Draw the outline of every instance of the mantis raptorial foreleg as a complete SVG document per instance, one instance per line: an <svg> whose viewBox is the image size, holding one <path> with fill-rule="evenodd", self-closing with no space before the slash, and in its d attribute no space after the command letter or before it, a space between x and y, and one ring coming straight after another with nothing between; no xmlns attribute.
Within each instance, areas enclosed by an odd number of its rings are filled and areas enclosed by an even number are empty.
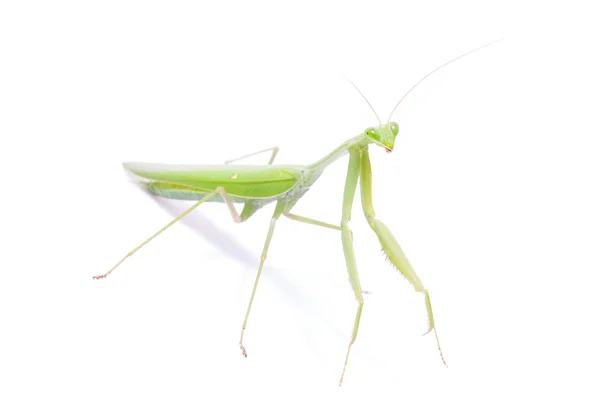
<svg viewBox="0 0 600 400"><path fill-rule="evenodd" d="M262 150L249 154L233 159L225 161L225 164L227 164L244 159L249 157L267 152L272 151L272 154L270 159L268 163L269 165L272 164L279 150L280 149L276 146L274 147Z"/></svg>
<svg viewBox="0 0 600 400"><path fill-rule="evenodd" d="M361 153L360 165L361 199L363 210L369 224L378 237L381 244L382 248L388 259L413 286L416 291L424 294L428 318L428 329L425 334L433 330L435 335L440 355L443 363L447 366L443 356L439 340L435 326L432 308L429 293L425 288L395 238L383 222L375 218L375 213L372 201L372 176L370 160L367 148L364 148Z"/></svg>
<svg viewBox="0 0 600 400"><path fill-rule="evenodd" d="M266 260L269 247L272 237L277 219L281 216L285 204L283 200L278 200L274 213L271 220L269 228L260 259L260 262L252 292L241 330L239 345L243 355L247 358L247 353L245 348L243 345L243 339L245 330L250 312L253 302L260 277L265 260Z"/></svg>
<svg viewBox="0 0 600 400"><path fill-rule="evenodd" d="M339 384L342 384L351 348L356 339L363 307L363 300L362 291L358 275L356 262L353 245L352 233L348 224L351 218L351 211L360 172L360 153L354 149L350 149L350 154L349 163L343 198L342 219L341 223L343 248L350 280L358 305L357 312L355 318L353 332L349 343L342 373Z"/></svg>
<svg viewBox="0 0 600 400"><path fill-rule="evenodd" d="M231 199L222 187L217 187L215 190L207 191L207 195L190 207L143 242L124 256L118 263L105 273L101 275L94 276L93 279L101 279L106 277L111 273L128 258L135 254L139 250L160 234L187 215L203 203L207 201L211 198L217 195L221 196L227 205L233 218L234 222L239 223L242 221L239 214L235 208ZM150 184L161 183L159 182L155 182ZM181 185L183 189L185 185Z"/></svg>

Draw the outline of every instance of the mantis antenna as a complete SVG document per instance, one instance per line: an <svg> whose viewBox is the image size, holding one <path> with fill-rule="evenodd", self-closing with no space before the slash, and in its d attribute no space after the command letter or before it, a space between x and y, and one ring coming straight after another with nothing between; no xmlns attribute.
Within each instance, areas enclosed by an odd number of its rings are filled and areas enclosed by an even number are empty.
<svg viewBox="0 0 600 400"><path fill-rule="evenodd" d="M358 92L369 106L375 115L379 123L379 125L381 125L381 121L376 112L371 104L364 95L358 88L350 79L346 78L353 86Z"/></svg>
<svg viewBox="0 0 600 400"><path fill-rule="evenodd" d="M402 101L407 97L410 92L414 89L427 78L437 71L450 64L474 52L498 42L503 39L500 39L490 42L479 47L469 51L447 62L436 68L430 72L422 78L407 91L404 95L398 102L392 110L389 117L387 122L389 123L393 114Z"/></svg>

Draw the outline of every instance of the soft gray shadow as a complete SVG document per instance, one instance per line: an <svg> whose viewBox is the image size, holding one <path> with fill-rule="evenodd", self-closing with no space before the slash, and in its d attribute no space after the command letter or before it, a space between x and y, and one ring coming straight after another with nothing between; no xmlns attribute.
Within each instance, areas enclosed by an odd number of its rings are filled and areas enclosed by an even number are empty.
<svg viewBox="0 0 600 400"><path fill-rule="evenodd" d="M251 266L257 270L260 256L243 247L243 244L230 235L224 232L215 224L207 218L199 210L195 210L179 221L178 224L182 224L189 227L196 233L212 244L226 255L246 265ZM182 213L194 203L192 202L178 202L156 196L144 191L146 194L170 215L175 218Z"/></svg>
<svg viewBox="0 0 600 400"><path fill-rule="evenodd" d="M193 231L209 242L228 256L255 270L259 267L260 256L247 248L234 237L224 232L216 225L203 215L202 210L195 210L177 223L188 226ZM289 304L293 304L295 308L301 308L307 313L317 316L321 323L341 337L346 337L347 333L335 328L331 323L329 317L323 313L322 308L311 298L309 293L304 292L291 282L277 269L273 268L272 264L265 263L262 275L263 279L267 278L273 280L287 300ZM174 218L178 216L193 204L192 202L180 202L156 196L141 188L140 189L149 197ZM322 353L317 338L313 336L311 328L305 325L297 324L296 329L304 331L307 342L316 353ZM282 217L281 221L286 219Z"/></svg>

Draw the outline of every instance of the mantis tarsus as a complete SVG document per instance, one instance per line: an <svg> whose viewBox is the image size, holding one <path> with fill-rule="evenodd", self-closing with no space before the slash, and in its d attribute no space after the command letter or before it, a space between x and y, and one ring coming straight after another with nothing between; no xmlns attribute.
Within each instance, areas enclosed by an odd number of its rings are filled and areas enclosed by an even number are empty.
<svg viewBox="0 0 600 400"><path fill-rule="evenodd" d="M377 236L387 259L413 286L416 291L424 294L428 320L428 333L433 330L442 362L446 365L437 333L429 293L425 288L395 238L384 223L376 218L372 198L372 174L368 146L374 144L384 148L388 153L392 151L400 128L396 122L390 122L391 117L398 106L411 91L430 75L447 65L475 51L492 44L492 42L454 58L430 72L409 89L392 110L388 121L383 125L374 111L380 124L346 141L321 159L309 165L272 165L278 151L277 147L259 151L227 162L223 165L167 165L151 163L124 163L124 167L134 180L150 192L161 197L185 200L193 200L197 202L123 257L118 263L105 274L94 276L94 280L104 278L114 271L123 261L132 255L161 233L205 202L222 202L227 205L235 223L240 223L248 219L258 210L269 203L276 202L261 256L258 270L241 331L239 345L243 355L248 356L242 341L260 277L277 221L282 215L292 220L340 231L345 259L352 288L358 305L351 338L348 347L339 383L342 384L352 344L356 341L363 305L363 293L359 280L351 230L349 226L356 189L360 181L361 202L364 214L370 226ZM346 154L350 154L343 196L341 225L331 224L290 213L293 207L318 179L327 166ZM271 151L271 157L267 165L231 165L230 163L261 153ZM239 213L233 203L243 203L243 211Z"/></svg>

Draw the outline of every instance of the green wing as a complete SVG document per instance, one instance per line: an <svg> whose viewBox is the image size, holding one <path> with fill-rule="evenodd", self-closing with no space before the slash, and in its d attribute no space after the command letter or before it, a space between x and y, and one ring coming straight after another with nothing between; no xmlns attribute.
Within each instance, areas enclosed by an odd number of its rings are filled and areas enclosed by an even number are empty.
<svg viewBox="0 0 600 400"><path fill-rule="evenodd" d="M124 163L125 169L132 175L133 179L146 187L152 193L165 197L189 200L201 199L207 191L211 191L220 186L236 201L243 201L247 199L265 199L281 195L291 189L297 182L302 170L302 166L266 165L261 166L217 165L187 165L144 163ZM213 198L218 201L217 197Z"/></svg>

